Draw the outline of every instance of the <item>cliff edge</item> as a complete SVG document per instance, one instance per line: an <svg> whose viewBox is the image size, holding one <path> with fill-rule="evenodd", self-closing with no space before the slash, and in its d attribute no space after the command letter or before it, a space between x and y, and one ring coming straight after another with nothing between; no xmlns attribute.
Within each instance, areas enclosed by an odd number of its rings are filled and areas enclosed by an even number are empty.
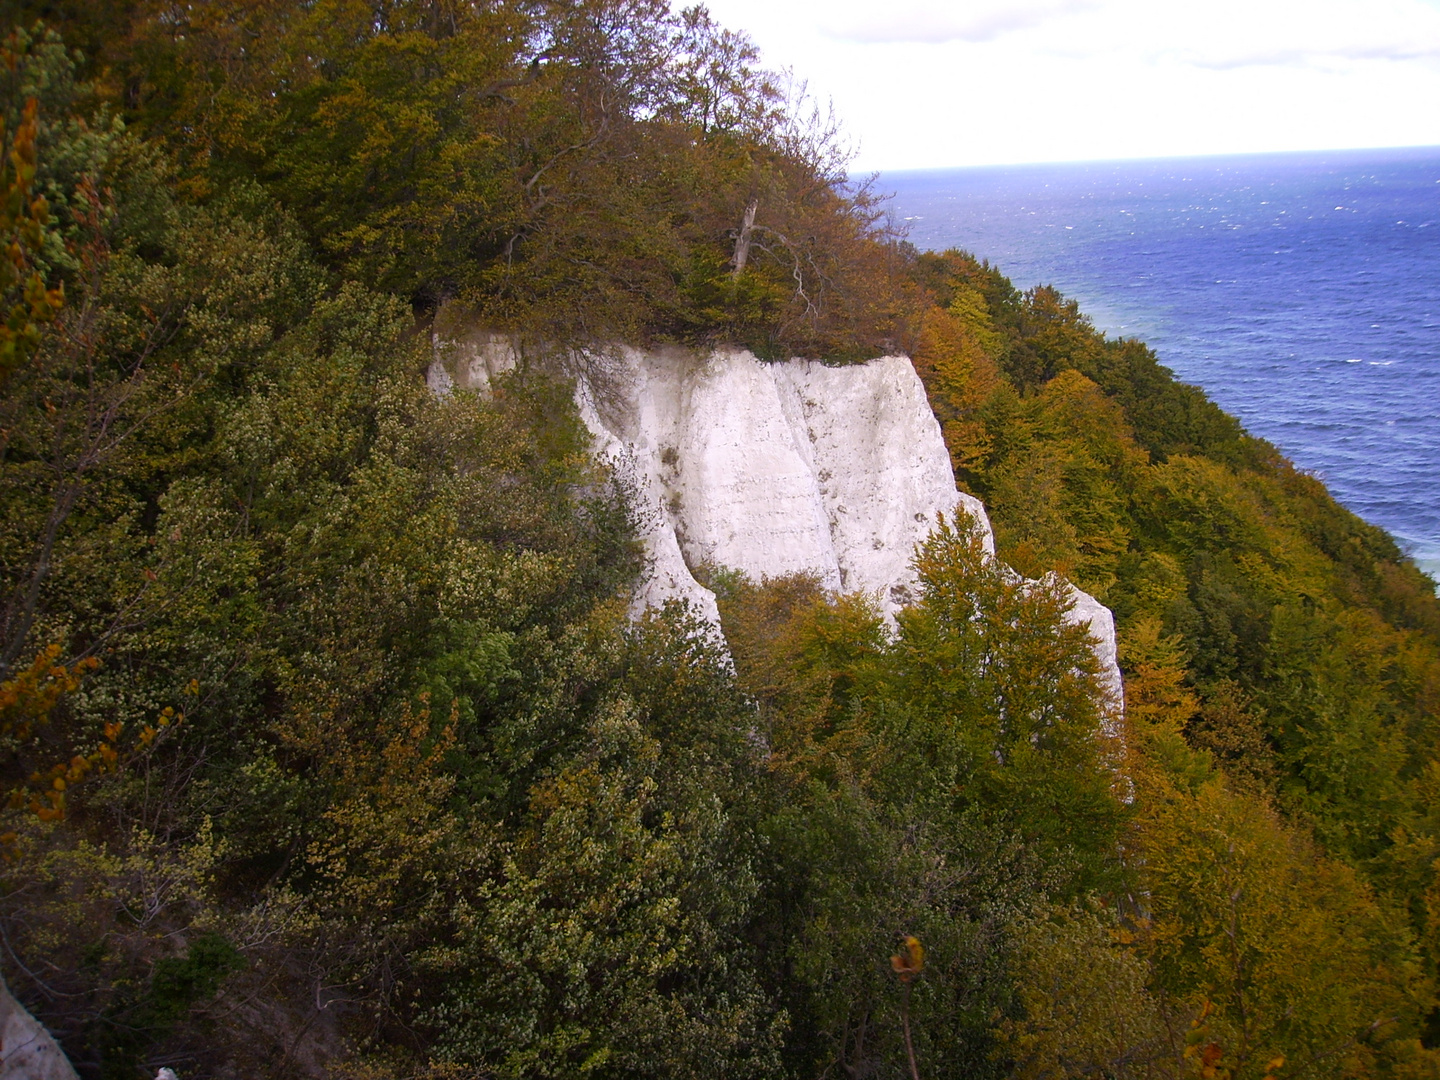
<svg viewBox="0 0 1440 1080"><path fill-rule="evenodd" d="M913 552L943 514L951 518L962 512L977 521L987 552L994 554L993 534L982 502L958 490L938 422L910 360L898 355L840 367L801 359L766 364L744 350L717 350L705 355L678 348L647 351L625 347L582 355L577 366L576 403L600 454L634 495L646 565L632 603L635 614L674 598L686 600L718 630L720 623L714 595L695 576L705 566L738 570L755 580L802 572L814 573L828 590L870 593L889 620L914 598ZM481 335L449 345L430 370L430 385L440 393L455 385L484 391L493 377L515 366L516 356L503 337ZM1115 708L1123 704L1112 613L1094 598L1074 588L1073 620L1086 624L1095 640L1103 684Z"/></svg>

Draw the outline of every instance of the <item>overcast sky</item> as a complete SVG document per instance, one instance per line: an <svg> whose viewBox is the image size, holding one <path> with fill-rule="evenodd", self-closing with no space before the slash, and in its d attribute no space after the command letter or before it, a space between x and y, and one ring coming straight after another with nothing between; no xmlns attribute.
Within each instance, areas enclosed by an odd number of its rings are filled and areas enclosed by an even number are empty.
<svg viewBox="0 0 1440 1080"><path fill-rule="evenodd" d="M831 98L859 152L858 169L887 169L1313 149L1440 145L1440 0L886 0L706 0L717 22L749 33L762 48L767 67L792 67L821 98Z"/></svg>

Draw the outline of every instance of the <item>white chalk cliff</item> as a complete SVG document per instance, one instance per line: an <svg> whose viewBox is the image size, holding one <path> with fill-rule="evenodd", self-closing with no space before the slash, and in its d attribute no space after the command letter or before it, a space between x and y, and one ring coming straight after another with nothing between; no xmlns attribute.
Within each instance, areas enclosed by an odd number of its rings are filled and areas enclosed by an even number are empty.
<svg viewBox="0 0 1440 1080"><path fill-rule="evenodd" d="M0 977L0 1080L77 1080L77 1075L64 1053L49 1033L10 992L4 980Z"/></svg>
<svg viewBox="0 0 1440 1080"><path fill-rule="evenodd" d="M941 430L910 360L896 355L842 367L804 360L765 364L743 350L719 350L703 356L680 348L650 351L622 348L583 358L576 388L577 405L601 453L633 491L639 506L646 567L634 598L635 613L673 598L685 599L718 630L715 596L694 577L693 569L706 565L739 570L756 580L799 572L815 573L830 590L871 593L889 619L914 596L915 578L910 559L941 513L952 519L959 509L975 518L993 555L993 535L982 503L957 489ZM431 369L430 384L440 393L456 385L484 390L492 377L514 366L515 356L505 340L483 335L451 345ZM1088 626L1096 644L1103 684L1116 708L1122 701L1113 619L1108 609L1077 588L1071 618Z"/></svg>

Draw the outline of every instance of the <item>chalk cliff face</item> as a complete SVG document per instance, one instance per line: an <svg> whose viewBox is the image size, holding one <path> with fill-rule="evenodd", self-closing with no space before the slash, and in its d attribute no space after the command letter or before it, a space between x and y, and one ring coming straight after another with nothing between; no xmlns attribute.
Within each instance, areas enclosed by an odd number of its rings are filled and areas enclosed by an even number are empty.
<svg viewBox="0 0 1440 1080"><path fill-rule="evenodd" d="M716 352L706 357L625 350L601 380L581 380L578 403L601 452L611 457L650 508L646 540L653 567L641 603L653 603L677 592L707 607L714 601L695 581L689 569L706 564L737 569L756 579L805 571L817 574L827 589L873 592L891 614L909 599L913 548L933 526L937 511L952 515L959 504L984 522L983 506L956 490L940 432L909 361L897 356L841 369L801 360L765 365L743 351Z"/></svg>
<svg viewBox="0 0 1440 1080"><path fill-rule="evenodd" d="M63 1052L49 1033L13 996L0 977L0 1080L77 1080L77 1075Z"/></svg>
<svg viewBox="0 0 1440 1080"><path fill-rule="evenodd" d="M898 355L842 367L802 360L764 364L746 351L720 350L704 356L680 349L651 351L623 348L582 358L576 401L600 454L608 458L639 503L646 568L634 599L635 613L673 598L684 598L717 629L719 622L714 595L696 580L694 570L706 565L740 570L755 580L803 571L817 574L827 589L872 593L888 618L913 599L915 580L910 558L941 514L973 516L992 555L994 538L982 503L957 490L946 447L921 383L909 360ZM441 393L454 384L481 389L516 360L504 339L481 337L453 345L448 358L431 369L431 385ZM1111 612L1076 589L1073 618L1091 628L1106 689L1118 707L1121 689Z"/></svg>

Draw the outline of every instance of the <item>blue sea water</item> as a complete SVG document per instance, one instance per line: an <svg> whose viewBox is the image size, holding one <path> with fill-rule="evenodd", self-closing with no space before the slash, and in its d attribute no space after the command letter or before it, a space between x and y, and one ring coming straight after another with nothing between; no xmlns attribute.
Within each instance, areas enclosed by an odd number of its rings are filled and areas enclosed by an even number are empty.
<svg viewBox="0 0 1440 1080"><path fill-rule="evenodd" d="M1198 385L1255 434L1272 441L1301 468L1320 476L1343 505L1391 532L1431 576L1440 576L1440 148L890 172L879 180L920 248L960 247L997 265L1021 289L1049 283L1076 300L1103 332L1146 340L1181 379Z"/></svg>

